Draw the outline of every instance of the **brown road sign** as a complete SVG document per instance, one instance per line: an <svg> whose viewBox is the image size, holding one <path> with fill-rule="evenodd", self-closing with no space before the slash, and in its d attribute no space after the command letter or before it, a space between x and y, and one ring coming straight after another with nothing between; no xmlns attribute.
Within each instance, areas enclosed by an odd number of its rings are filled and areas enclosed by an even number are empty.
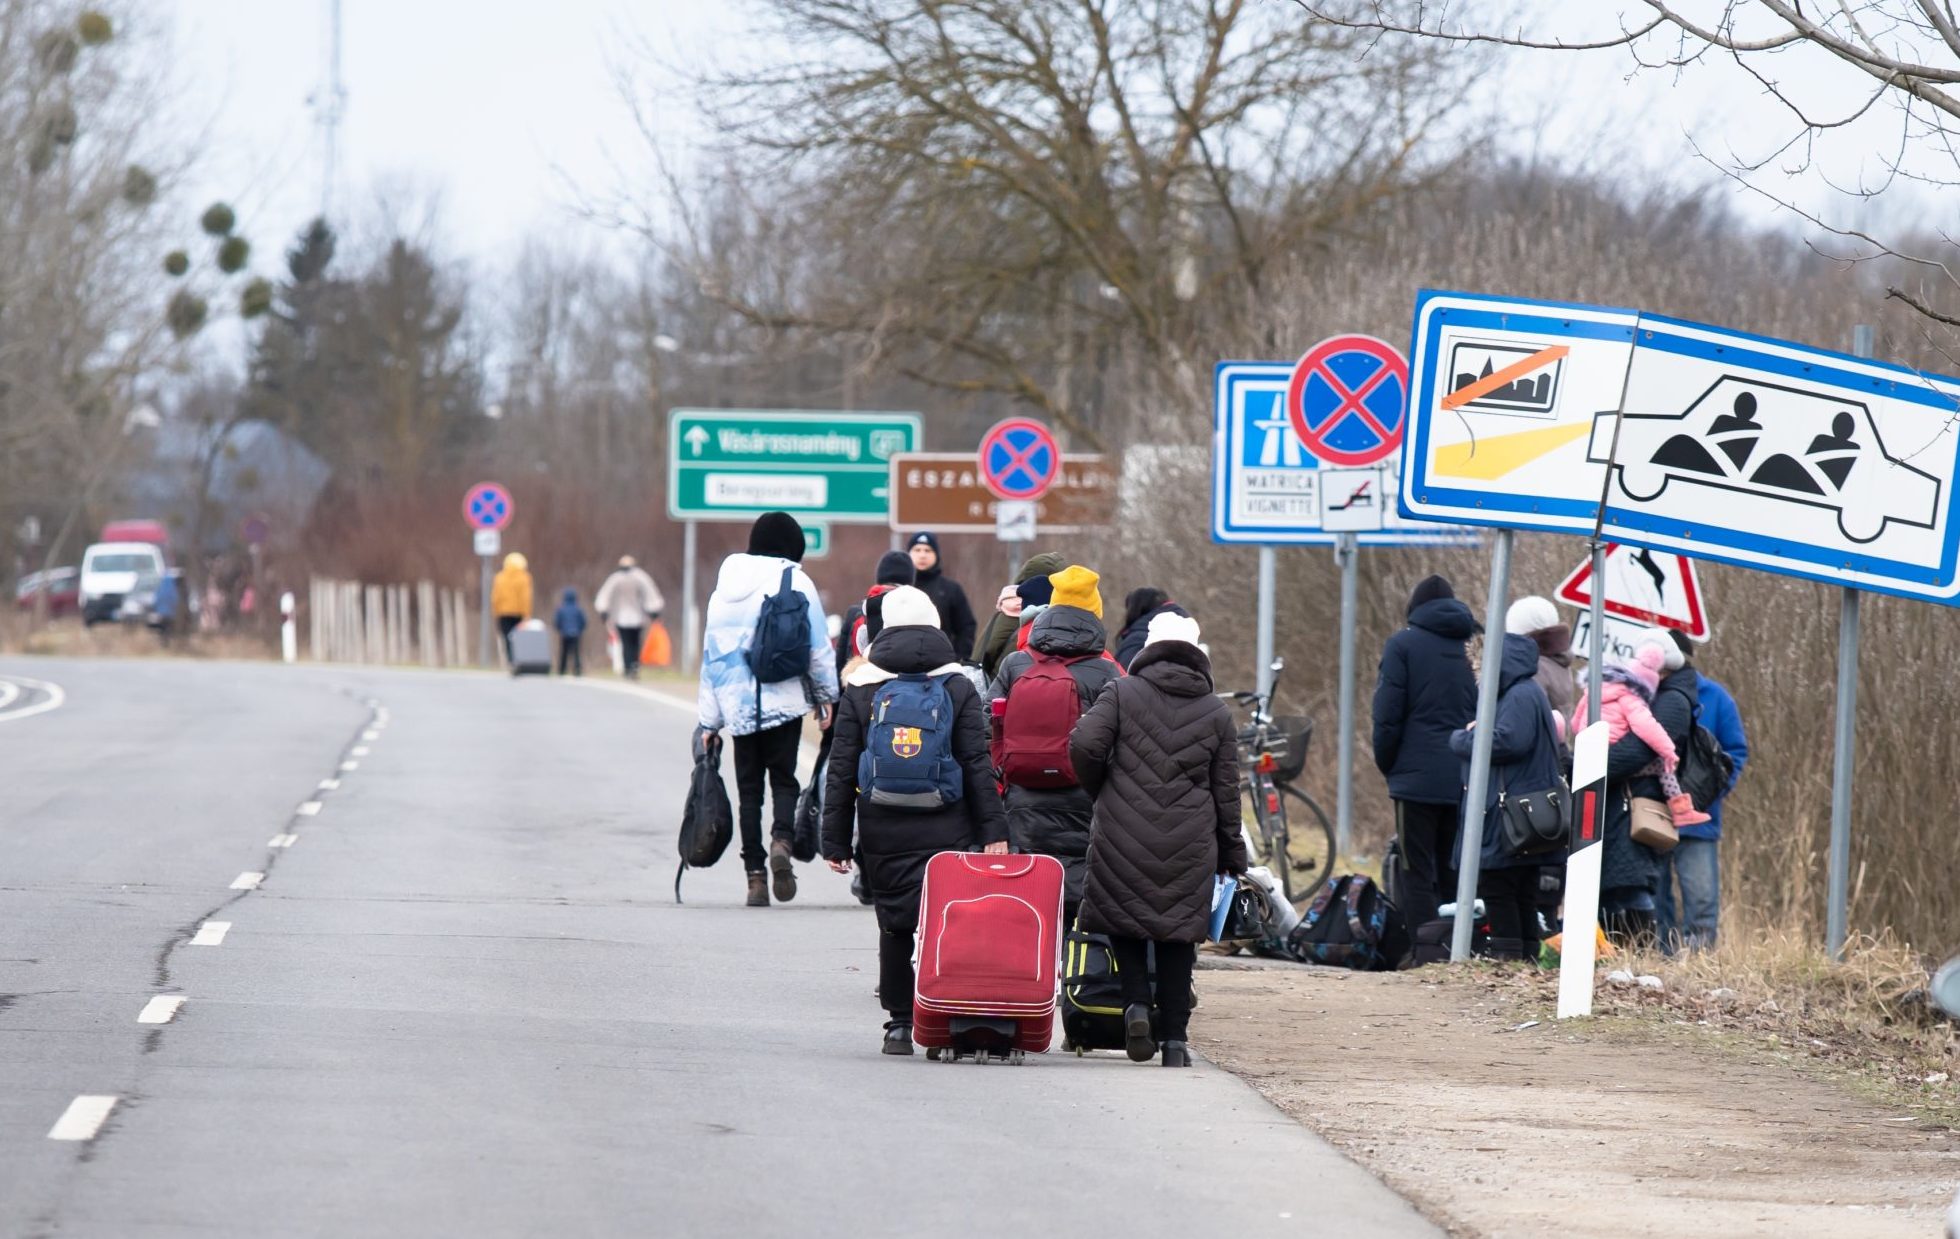
<svg viewBox="0 0 1960 1239"><path fill-rule="evenodd" d="M925 529L940 533L996 534L998 501L983 483L974 453L930 452L897 454L890 458L890 527L897 532ZM1037 504L1037 521L1040 534L1068 534L1113 523L1117 491L1116 474L1100 454L1064 455L1054 482Z"/></svg>

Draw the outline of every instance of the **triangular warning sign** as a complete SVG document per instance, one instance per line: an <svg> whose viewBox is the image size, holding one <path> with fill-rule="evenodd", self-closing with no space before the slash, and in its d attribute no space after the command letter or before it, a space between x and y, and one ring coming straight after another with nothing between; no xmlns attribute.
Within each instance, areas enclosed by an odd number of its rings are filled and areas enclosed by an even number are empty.
<svg viewBox="0 0 1960 1239"><path fill-rule="evenodd" d="M1685 556L1609 542L1606 546L1604 611L1607 615L1641 624L1677 629L1696 641L1708 639L1709 629L1693 561ZM1582 608L1590 607L1593 595L1590 557L1572 571L1555 592L1559 601Z"/></svg>

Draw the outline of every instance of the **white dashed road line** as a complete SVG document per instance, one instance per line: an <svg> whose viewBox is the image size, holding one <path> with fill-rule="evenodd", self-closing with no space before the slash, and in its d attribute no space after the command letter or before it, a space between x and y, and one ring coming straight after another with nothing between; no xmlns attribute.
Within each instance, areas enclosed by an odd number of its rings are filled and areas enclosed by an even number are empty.
<svg viewBox="0 0 1960 1239"><path fill-rule="evenodd" d="M114 1095L83 1095L77 1097L67 1108L47 1134L49 1139L64 1141L84 1141L93 1139L120 1099Z"/></svg>
<svg viewBox="0 0 1960 1239"><path fill-rule="evenodd" d="M323 806L322 801L312 800L303 803L297 807L296 813L301 816L315 816L319 814Z"/></svg>
<svg viewBox="0 0 1960 1239"><path fill-rule="evenodd" d="M358 746L351 749L351 755L354 757L363 757L369 754L370 750L366 745Z"/></svg>
<svg viewBox="0 0 1960 1239"><path fill-rule="evenodd" d="M229 889L236 890L255 890L259 888L265 877L263 872L243 872L230 884Z"/></svg>
<svg viewBox="0 0 1960 1239"><path fill-rule="evenodd" d="M355 761L345 761L340 764L339 769L344 772L351 772L358 769L359 763Z"/></svg>
<svg viewBox="0 0 1960 1239"><path fill-rule="evenodd" d="M232 926L230 922L214 921L205 921L190 941L189 945L200 946L215 946L221 944Z"/></svg>
<svg viewBox="0 0 1960 1239"><path fill-rule="evenodd" d="M290 848L298 839L297 834L285 833L273 837L268 843L268 847L277 849Z"/></svg>
<svg viewBox="0 0 1960 1239"><path fill-rule="evenodd" d="M337 778L330 778L321 781L318 786L318 790L323 791L331 791L340 789L341 781Z"/></svg>
<svg viewBox="0 0 1960 1239"><path fill-rule="evenodd" d="M362 733L361 739L366 742L373 742L380 738L379 731L371 728Z"/></svg>
<svg viewBox="0 0 1960 1239"><path fill-rule="evenodd" d="M151 998L142 1009L137 1018L137 1023L157 1025L169 1023L187 999L182 996L157 995Z"/></svg>

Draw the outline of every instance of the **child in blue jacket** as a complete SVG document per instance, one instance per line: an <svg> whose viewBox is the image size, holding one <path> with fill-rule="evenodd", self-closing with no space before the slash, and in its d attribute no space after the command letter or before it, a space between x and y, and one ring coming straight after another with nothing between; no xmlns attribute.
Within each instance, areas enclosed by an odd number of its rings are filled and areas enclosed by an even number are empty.
<svg viewBox="0 0 1960 1239"><path fill-rule="evenodd" d="M562 676L566 674L569 665L571 674L582 676L582 659L581 640L587 625L587 618L579 603L576 590L570 586L563 590L561 602L555 613L554 624L560 639L558 673Z"/></svg>

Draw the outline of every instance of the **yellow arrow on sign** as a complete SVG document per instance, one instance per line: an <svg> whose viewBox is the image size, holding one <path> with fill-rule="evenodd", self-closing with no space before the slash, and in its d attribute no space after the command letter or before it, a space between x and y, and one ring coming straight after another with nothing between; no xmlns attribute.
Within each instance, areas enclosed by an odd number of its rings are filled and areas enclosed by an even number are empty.
<svg viewBox="0 0 1960 1239"><path fill-rule="evenodd" d="M1493 480L1588 435L1592 428L1589 420L1583 423L1559 425L1503 435L1489 436L1437 448L1432 458L1430 473L1435 476Z"/></svg>

